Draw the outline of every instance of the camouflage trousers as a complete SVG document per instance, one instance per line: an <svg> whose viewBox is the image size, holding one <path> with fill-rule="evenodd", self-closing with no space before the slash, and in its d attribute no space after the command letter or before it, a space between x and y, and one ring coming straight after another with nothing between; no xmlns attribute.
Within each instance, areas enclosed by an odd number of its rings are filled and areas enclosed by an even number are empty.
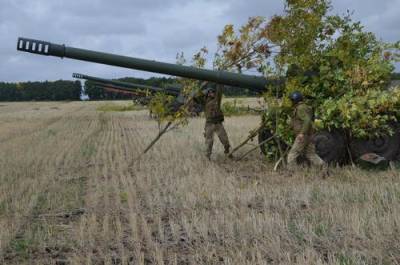
<svg viewBox="0 0 400 265"><path fill-rule="evenodd" d="M211 123L207 122L206 121L204 134L206 146L206 153L207 157L211 156L214 140L214 133L216 133L217 134L220 141L224 147L225 151L225 153L229 153L230 144L229 141L228 136L224 127L222 123Z"/></svg>
<svg viewBox="0 0 400 265"><path fill-rule="evenodd" d="M293 145L289 152L287 159L289 169L292 169L296 167L297 163L297 158L303 155L308 159L313 166L324 167L326 166L326 163L320 158L316 152L314 143L311 141L310 136L305 135L302 141L300 140L298 136L297 136Z"/></svg>

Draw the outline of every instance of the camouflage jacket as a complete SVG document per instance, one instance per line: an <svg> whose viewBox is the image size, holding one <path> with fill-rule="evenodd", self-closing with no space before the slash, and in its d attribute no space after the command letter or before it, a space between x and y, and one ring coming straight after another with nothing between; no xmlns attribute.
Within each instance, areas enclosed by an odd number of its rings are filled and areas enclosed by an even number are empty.
<svg viewBox="0 0 400 265"><path fill-rule="evenodd" d="M204 111L207 123L220 123L224 121L224 117L223 113L221 109L222 94L222 90L223 86L221 85L217 85L216 88L215 96L213 97L208 96L208 94L204 95L200 98L196 100L198 102L204 105Z"/></svg>
<svg viewBox="0 0 400 265"><path fill-rule="evenodd" d="M296 135L300 134L301 133L307 135L308 135L312 134L313 130L312 126L313 124L314 115L312 107L311 107L306 104L302 102L301 102L295 106L292 117L292 127Z"/></svg>

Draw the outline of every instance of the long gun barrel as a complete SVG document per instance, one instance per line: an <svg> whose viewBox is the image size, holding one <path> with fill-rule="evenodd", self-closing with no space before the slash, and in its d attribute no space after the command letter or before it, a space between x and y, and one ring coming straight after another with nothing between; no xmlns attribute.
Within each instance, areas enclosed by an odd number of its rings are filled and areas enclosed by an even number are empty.
<svg viewBox="0 0 400 265"><path fill-rule="evenodd" d="M135 96L143 98L148 98L147 91L149 90L154 93L155 92L165 92L166 94L174 96L174 99L170 106L169 106L172 110L177 111L181 105L185 104L185 95L181 94L179 88L175 87L172 87L164 89L157 87L138 84L127 82L117 81L105 79L76 73L74 73L73 76L74 78L83 79L89 80L94 82L94 86L98 87L98 88L106 90L110 92L124 93L128 93ZM198 110L202 108L197 107ZM142 89L148 90L146 91Z"/></svg>
<svg viewBox="0 0 400 265"><path fill-rule="evenodd" d="M107 85L110 85L116 88L116 89L130 91L136 91L142 89L149 90L156 93L159 92L163 92L170 95L177 96L180 94L180 88L171 86L164 89L162 88L151 86L139 84L128 82L118 81L100 78L82 74L77 73L73 73L72 77L79 79L83 79Z"/></svg>
<svg viewBox="0 0 400 265"><path fill-rule="evenodd" d="M112 92L123 93L138 96L142 97L146 97L147 96L145 91L137 91L109 84L98 83L94 83L94 86L98 88Z"/></svg>
<svg viewBox="0 0 400 265"><path fill-rule="evenodd" d="M48 56L64 57L74 59L133 69L176 76L218 83L220 84L246 88L260 92L266 90L267 85L279 85L283 82L280 80L269 80L263 77L251 75L234 73L223 71L200 69L193 67L136 58L83 49L70 47L64 45L56 44L44 41L25 38L18 38L17 50Z"/></svg>

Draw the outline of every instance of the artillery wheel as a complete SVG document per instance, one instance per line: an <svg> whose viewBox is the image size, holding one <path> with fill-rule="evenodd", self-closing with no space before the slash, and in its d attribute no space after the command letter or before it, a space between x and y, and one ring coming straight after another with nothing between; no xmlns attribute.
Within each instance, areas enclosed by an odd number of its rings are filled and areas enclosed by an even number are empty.
<svg viewBox="0 0 400 265"><path fill-rule="evenodd" d="M331 131L333 132L326 131L322 131L314 134L314 141L317 154L327 163L343 163L345 160L347 152L346 149L346 143L345 139L344 134L337 131Z"/></svg>
<svg viewBox="0 0 400 265"><path fill-rule="evenodd" d="M354 158L358 158L362 155L368 153L374 153L384 157L388 160L396 160L399 152L400 146L400 130L397 126L396 132L391 136L387 135L378 138L364 139L353 139L350 144L352 155Z"/></svg>

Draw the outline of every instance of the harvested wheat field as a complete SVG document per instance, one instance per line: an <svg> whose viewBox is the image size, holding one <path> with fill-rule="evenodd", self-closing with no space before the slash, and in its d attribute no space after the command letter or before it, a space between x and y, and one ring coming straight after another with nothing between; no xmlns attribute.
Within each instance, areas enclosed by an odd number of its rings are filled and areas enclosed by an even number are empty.
<svg viewBox="0 0 400 265"><path fill-rule="evenodd" d="M138 161L137 156L157 134L157 124L149 118L146 110L119 112L101 112L96 110L103 102L69 102L65 103L2 103L0 109L0 264L344 264L400 264L400 179L398 171L368 172L352 168L332 169L332 175L325 179L318 177L318 172L308 169L301 170L293 177L284 177L284 171L274 172L271 164L264 162L257 150L245 160L238 162L226 159L218 142L211 162L203 157L203 118L193 118L188 126L165 135L156 146ZM238 144L259 121L257 116L228 117L225 123L233 145Z"/></svg>

